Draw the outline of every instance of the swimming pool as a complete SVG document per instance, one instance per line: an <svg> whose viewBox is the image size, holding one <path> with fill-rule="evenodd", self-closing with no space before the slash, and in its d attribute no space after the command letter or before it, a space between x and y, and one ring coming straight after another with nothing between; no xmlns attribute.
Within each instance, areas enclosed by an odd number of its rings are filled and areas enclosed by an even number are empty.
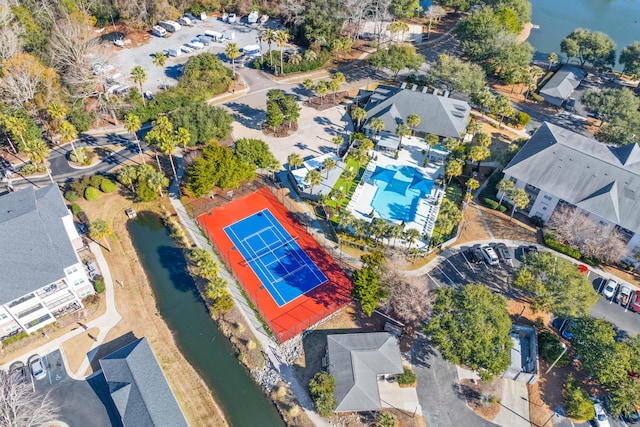
<svg viewBox="0 0 640 427"><path fill-rule="evenodd" d="M399 221L410 222L415 220L418 205L421 199L425 198L431 191L434 181L423 176L416 168L408 166L402 166L398 167L390 166L386 168L377 166L372 175L372 179L377 189L372 201L371 206L379 216L385 219Z"/></svg>

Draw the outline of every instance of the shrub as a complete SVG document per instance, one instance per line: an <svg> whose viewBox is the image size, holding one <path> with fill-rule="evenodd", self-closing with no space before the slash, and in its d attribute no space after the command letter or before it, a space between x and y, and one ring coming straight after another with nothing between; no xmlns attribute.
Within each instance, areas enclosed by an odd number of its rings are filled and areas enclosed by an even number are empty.
<svg viewBox="0 0 640 427"><path fill-rule="evenodd" d="M324 417L331 417L337 404L336 400L333 393L335 389L335 378L327 372L317 372L310 381L308 387L311 397L318 413L319 414Z"/></svg>
<svg viewBox="0 0 640 427"><path fill-rule="evenodd" d="M72 181L70 185L69 186L70 189L74 191L79 195L83 195L86 189L89 185L89 177L85 175L83 175L83 176Z"/></svg>
<svg viewBox="0 0 640 427"><path fill-rule="evenodd" d="M64 193L64 197L67 201L71 202L75 202L79 197L77 193L75 191L69 190Z"/></svg>
<svg viewBox="0 0 640 427"><path fill-rule="evenodd" d="M141 181L143 182L139 183L136 189L136 194L139 201L146 202L152 201L158 199L158 193L156 192L147 185L145 181Z"/></svg>
<svg viewBox="0 0 640 427"><path fill-rule="evenodd" d="M72 162L85 164L85 162L87 159L86 153L86 149L84 147L80 147L75 149L70 152L69 157L70 161Z"/></svg>
<svg viewBox="0 0 640 427"><path fill-rule="evenodd" d="M85 199L89 201L93 201L98 199L100 194L99 193L98 189L94 187L90 186L86 188L84 195Z"/></svg>
<svg viewBox="0 0 640 427"><path fill-rule="evenodd" d="M100 186L100 190L105 193L111 193L115 191L117 187L115 183L111 180L107 178L103 178L101 181Z"/></svg>
<svg viewBox="0 0 640 427"><path fill-rule="evenodd" d="M571 375L570 375L565 386L565 395L567 407L567 414L571 417L581 421L593 419L595 415L593 403L589 397L588 393L577 385L575 378Z"/></svg>
<svg viewBox="0 0 640 427"><path fill-rule="evenodd" d="M89 185L96 188L96 189L99 188L102 181L103 177L99 175L94 175L89 178Z"/></svg>
<svg viewBox="0 0 640 427"><path fill-rule="evenodd" d="M579 250L571 246L562 243L555 239L555 236L550 233L544 233L544 241L547 246L552 249L569 256L576 259L581 259L582 256Z"/></svg>
<svg viewBox="0 0 640 427"><path fill-rule="evenodd" d="M496 210L498 209L498 202L492 199L488 198L484 198L483 200L485 205L490 208Z"/></svg>
<svg viewBox="0 0 640 427"><path fill-rule="evenodd" d="M96 278L94 280L94 287L97 293L100 294L104 293L105 292L105 288L104 281L102 276L96 276Z"/></svg>
<svg viewBox="0 0 640 427"><path fill-rule="evenodd" d="M21 331L15 335L2 339L2 343L3 347L5 347L21 340L28 337L27 333L23 331Z"/></svg>
<svg viewBox="0 0 640 427"><path fill-rule="evenodd" d="M548 330L543 330L538 336L538 342L540 354L544 359L550 363L553 363L560 355L564 351L561 345L560 339L555 334ZM569 358L565 351L565 353L557 362L556 366L561 367L567 366L569 363Z"/></svg>
<svg viewBox="0 0 640 427"><path fill-rule="evenodd" d="M389 412L379 412L376 418L376 427L398 427L399 423L397 417L393 414Z"/></svg>
<svg viewBox="0 0 640 427"><path fill-rule="evenodd" d="M74 204L71 205L72 214L74 215L78 215L81 210L82 210L80 206L79 205L74 203Z"/></svg>
<svg viewBox="0 0 640 427"><path fill-rule="evenodd" d="M541 96L535 93L531 93L530 95L533 100L537 102L544 102L544 98Z"/></svg>
<svg viewBox="0 0 640 427"><path fill-rule="evenodd" d="M37 167L31 163L27 163L29 164L25 164L20 170L20 173L23 175L31 175L37 172Z"/></svg>
<svg viewBox="0 0 640 427"><path fill-rule="evenodd" d="M404 370L403 374L398 375L398 384L403 385L411 385L415 383L416 381L416 376L414 372L409 368L404 366Z"/></svg>
<svg viewBox="0 0 640 427"><path fill-rule="evenodd" d="M283 64L284 74L287 74L297 72L305 72L321 68L330 58L331 54L327 50L322 50L314 60L310 61L303 59L297 64L289 63L286 58ZM280 71L280 60L279 55L274 55L273 64L270 61L268 56L266 56L261 60L255 60L256 63L265 70L272 72L276 69L278 74Z"/></svg>
<svg viewBox="0 0 640 427"><path fill-rule="evenodd" d="M544 225L544 220L538 216L534 216L530 218L530 221L537 227L542 228Z"/></svg>
<svg viewBox="0 0 640 427"><path fill-rule="evenodd" d="M529 123L530 119L530 115L527 115L529 114L523 112L519 112L516 116L517 124L523 127L527 125Z"/></svg>
<svg viewBox="0 0 640 427"><path fill-rule="evenodd" d="M91 114L87 113L84 109L84 105L80 104L75 108L74 108L69 112L68 117L68 121L76 128L77 132L85 132L90 129L93 123L94 118Z"/></svg>

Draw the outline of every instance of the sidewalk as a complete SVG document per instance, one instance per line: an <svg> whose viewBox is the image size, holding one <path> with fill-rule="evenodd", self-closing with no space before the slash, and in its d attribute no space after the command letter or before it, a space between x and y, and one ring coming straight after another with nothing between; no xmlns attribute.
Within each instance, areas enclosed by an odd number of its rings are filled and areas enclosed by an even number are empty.
<svg viewBox="0 0 640 427"><path fill-rule="evenodd" d="M120 321L121 317L117 311L115 305L115 298L113 284L113 280L105 258L99 245L94 242L90 242L91 251L96 257L96 261L103 276L105 287L105 294L106 310L104 314L98 318L86 323L87 329L95 328L99 328L99 332L94 343L88 353L90 355L82 363L76 372L72 372L62 349L62 343L74 337L87 332L84 328L79 327L55 339L49 341L32 351L34 353L44 355L60 349L62 356L63 363L68 374L71 378L82 381L86 378L84 374L89 367L96 349L103 343L110 329ZM0 369L7 370L11 362L1 366Z"/></svg>

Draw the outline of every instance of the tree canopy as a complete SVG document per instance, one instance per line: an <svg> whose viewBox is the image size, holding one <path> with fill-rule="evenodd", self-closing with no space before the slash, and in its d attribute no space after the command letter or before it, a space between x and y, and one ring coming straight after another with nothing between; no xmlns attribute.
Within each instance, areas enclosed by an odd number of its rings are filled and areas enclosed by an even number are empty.
<svg viewBox="0 0 640 427"><path fill-rule="evenodd" d="M605 123L599 128L596 137L599 141L610 144L618 145L622 145L637 141L637 136L640 135L640 99L628 88L617 89L611 88L606 88L601 90L590 89L585 92L582 99L583 103L588 110L599 115Z"/></svg>
<svg viewBox="0 0 640 427"><path fill-rule="evenodd" d="M386 260L383 252L377 250L371 253L363 255L361 258L363 265L361 269L354 272L353 279L354 286L352 290L352 296L359 301L364 312L369 316L371 316L381 300L387 293L381 282L382 275L386 269Z"/></svg>
<svg viewBox="0 0 640 427"><path fill-rule="evenodd" d="M590 30L582 28L575 28L567 37L561 41L561 52L565 53L569 58L577 58L582 67L588 62L597 68L613 67L616 62L616 52L617 46L610 37L601 32L591 32Z"/></svg>
<svg viewBox="0 0 640 427"><path fill-rule="evenodd" d="M503 296L495 294L482 284L467 284L459 290L451 288L440 288L437 292L437 297L434 303L432 317L425 330L446 360L458 365L463 364L478 372L483 380L487 381L505 371L510 365L510 350L513 342L510 337L511 323L506 307L506 300Z"/></svg>
<svg viewBox="0 0 640 427"><path fill-rule="evenodd" d="M525 257L524 261L514 280L514 286L528 292L531 296L534 308L555 314L562 317L578 317L586 315L597 300L598 296L586 276L580 273L576 265L550 252L532 253Z"/></svg>
<svg viewBox="0 0 640 427"><path fill-rule="evenodd" d="M469 96L478 92L486 86L485 73L479 65L468 62L455 57L451 57L443 54L438 57L438 61L431 69L430 74L447 87L448 91L456 91Z"/></svg>
<svg viewBox="0 0 640 427"><path fill-rule="evenodd" d="M202 148L202 157L195 160L187 169L187 188L194 196L199 197L209 193L215 187L219 187L225 189L231 189L238 188L241 182L246 181L252 181L255 176L255 168L239 159L229 148L220 146L214 143Z"/></svg>
<svg viewBox="0 0 640 427"><path fill-rule="evenodd" d="M190 137L189 146L193 146L199 143L207 143L212 140L223 141L227 139L231 133L232 129L231 125L233 121L232 116L223 108L210 106L203 102L183 107L170 113L169 118L175 128L183 128L189 131Z"/></svg>
<svg viewBox="0 0 640 427"><path fill-rule="evenodd" d="M278 161L270 150L269 146L262 140L250 138L243 138L235 142L235 154L241 162L256 166L257 168L270 170L279 167L279 163Z"/></svg>
<svg viewBox="0 0 640 427"><path fill-rule="evenodd" d="M371 65L376 68L386 68L393 72L395 76L403 69L416 70L421 66L424 61L424 57L416 52L416 48L411 45L397 44L393 44L385 48L380 48L373 54L369 56L368 60Z"/></svg>
<svg viewBox="0 0 640 427"><path fill-rule="evenodd" d="M637 78L640 76L640 42L636 41L622 49L619 60L619 63L624 66L623 72Z"/></svg>

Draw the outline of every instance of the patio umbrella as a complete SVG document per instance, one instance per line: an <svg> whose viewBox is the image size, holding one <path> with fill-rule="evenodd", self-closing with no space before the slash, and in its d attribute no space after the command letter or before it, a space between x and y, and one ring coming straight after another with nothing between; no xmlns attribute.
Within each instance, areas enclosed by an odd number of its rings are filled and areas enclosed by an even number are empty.
<svg viewBox="0 0 640 427"><path fill-rule="evenodd" d="M415 174L413 178L412 182L409 187L412 189L418 190L422 193L430 193L433 185L433 181L426 179L423 175Z"/></svg>
<svg viewBox="0 0 640 427"><path fill-rule="evenodd" d="M374 180L380 180L388 183L392 181L394 176L396 172L395 170L392 170L377 166L371 177Z"/></svg>

